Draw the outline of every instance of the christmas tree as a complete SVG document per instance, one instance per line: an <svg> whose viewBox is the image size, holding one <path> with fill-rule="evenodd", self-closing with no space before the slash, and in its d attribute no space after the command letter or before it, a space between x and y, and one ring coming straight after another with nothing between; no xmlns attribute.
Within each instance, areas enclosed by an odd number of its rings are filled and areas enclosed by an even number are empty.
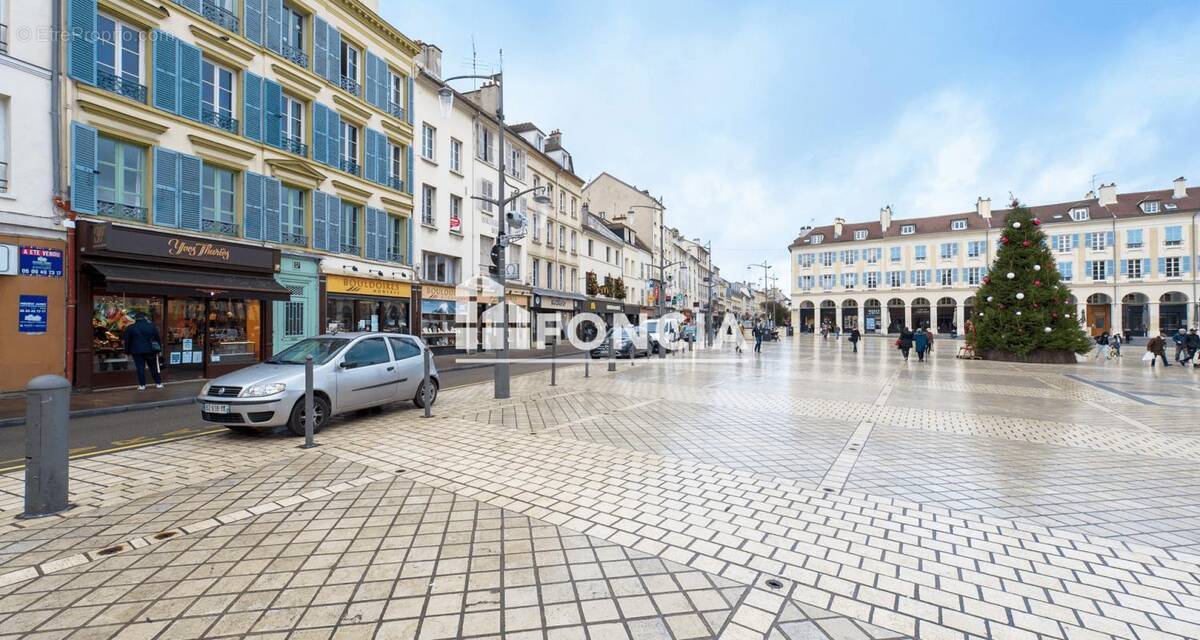
<svg viewBox="0 0 1200 640"><path fill-rule="evenodd" d="M1062 281L1039 221L1030 211L1014 200L1007 215L996 256L977 293L973 321L976 353L988 359L1040 362L1076 362L1074 354L1085 354L1092 346L1076 318L1076 309L1068 288Z"/></svg>

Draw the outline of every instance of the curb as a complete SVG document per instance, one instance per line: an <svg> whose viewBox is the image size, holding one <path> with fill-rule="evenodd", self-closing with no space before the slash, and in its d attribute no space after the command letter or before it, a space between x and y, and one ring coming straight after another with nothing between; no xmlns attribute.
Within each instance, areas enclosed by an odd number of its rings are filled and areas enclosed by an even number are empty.
<svg viewBox="0 0 1200 640"><path fill-rule="evenodd" d="M70 418L80 418L107 415L191 404L196 401L193 397L162 400L136 404L120 405L109 407L101 407L71 411L69 415ZM479 363L439 369L439 373L470 370L495 366L487 363ZM0 419L0 429L10 427L23 426L25 422L25 417L17 417ZM575 354L561 354L566 358ZM547 355L538 359L551 357Z"/></svg>

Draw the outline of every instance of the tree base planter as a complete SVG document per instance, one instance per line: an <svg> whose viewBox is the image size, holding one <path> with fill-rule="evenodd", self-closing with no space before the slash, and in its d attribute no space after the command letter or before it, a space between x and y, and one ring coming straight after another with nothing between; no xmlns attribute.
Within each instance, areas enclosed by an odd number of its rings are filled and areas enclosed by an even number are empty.
<svg viewBox="0 0 1200 640"><path fill-rule="evenodd" d="M991 361L998 361L1028 363L1057 364L1077 364L1076 353L1066 350L1036 350L1024 355L998 350L986 350L979 353L984 359Z"/></svg>

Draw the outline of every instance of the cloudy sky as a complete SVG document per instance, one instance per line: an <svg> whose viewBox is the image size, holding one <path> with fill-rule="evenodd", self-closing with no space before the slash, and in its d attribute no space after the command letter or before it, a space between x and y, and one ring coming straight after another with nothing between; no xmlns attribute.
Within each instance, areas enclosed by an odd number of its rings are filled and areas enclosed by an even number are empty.
<svg viewBox="0 0 1200 640"><path fill-rule="evenodd" d="M444 51L444 74L470 72L473 45L481 71L493 70L503 49L508 121L533 121L547 131L558 127L585 180L605 170L665 198L669 223L714 244L714 258L727 279L747 278L746 264L769 260L786 288L787 246L802 225L877 218L879 207L890 203L900 218L970 210L979 195L1006 202L1009 191L1030 204L1079 198L1095 183L1115 181L1120 191L1165 188L1180 174L1200 185L1200 2L834 2L517 2L450 0L427 2L381 0L383 15L412 38L438 44Z"/></svg>

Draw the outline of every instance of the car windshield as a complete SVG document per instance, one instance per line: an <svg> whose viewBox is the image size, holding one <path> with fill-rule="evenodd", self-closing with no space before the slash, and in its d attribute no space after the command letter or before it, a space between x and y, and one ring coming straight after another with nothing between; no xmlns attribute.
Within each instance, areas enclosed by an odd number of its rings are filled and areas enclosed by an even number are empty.
<svg viewBox="0 0 1200 640"><path fill-rule="evenodd" d="M266 362L274 364L298 364L303 365L307 356L311 355L316 365L324 364L336 355L350 340L346 338L324 337L316 337L303 340L277 354Z"/></svg>
<svg viewBox="0 0 1200 640"><path fill-rule="evenodd" d="M655 332L657 329L657 320L648 320L645 326L648 332Z"/></svg>

